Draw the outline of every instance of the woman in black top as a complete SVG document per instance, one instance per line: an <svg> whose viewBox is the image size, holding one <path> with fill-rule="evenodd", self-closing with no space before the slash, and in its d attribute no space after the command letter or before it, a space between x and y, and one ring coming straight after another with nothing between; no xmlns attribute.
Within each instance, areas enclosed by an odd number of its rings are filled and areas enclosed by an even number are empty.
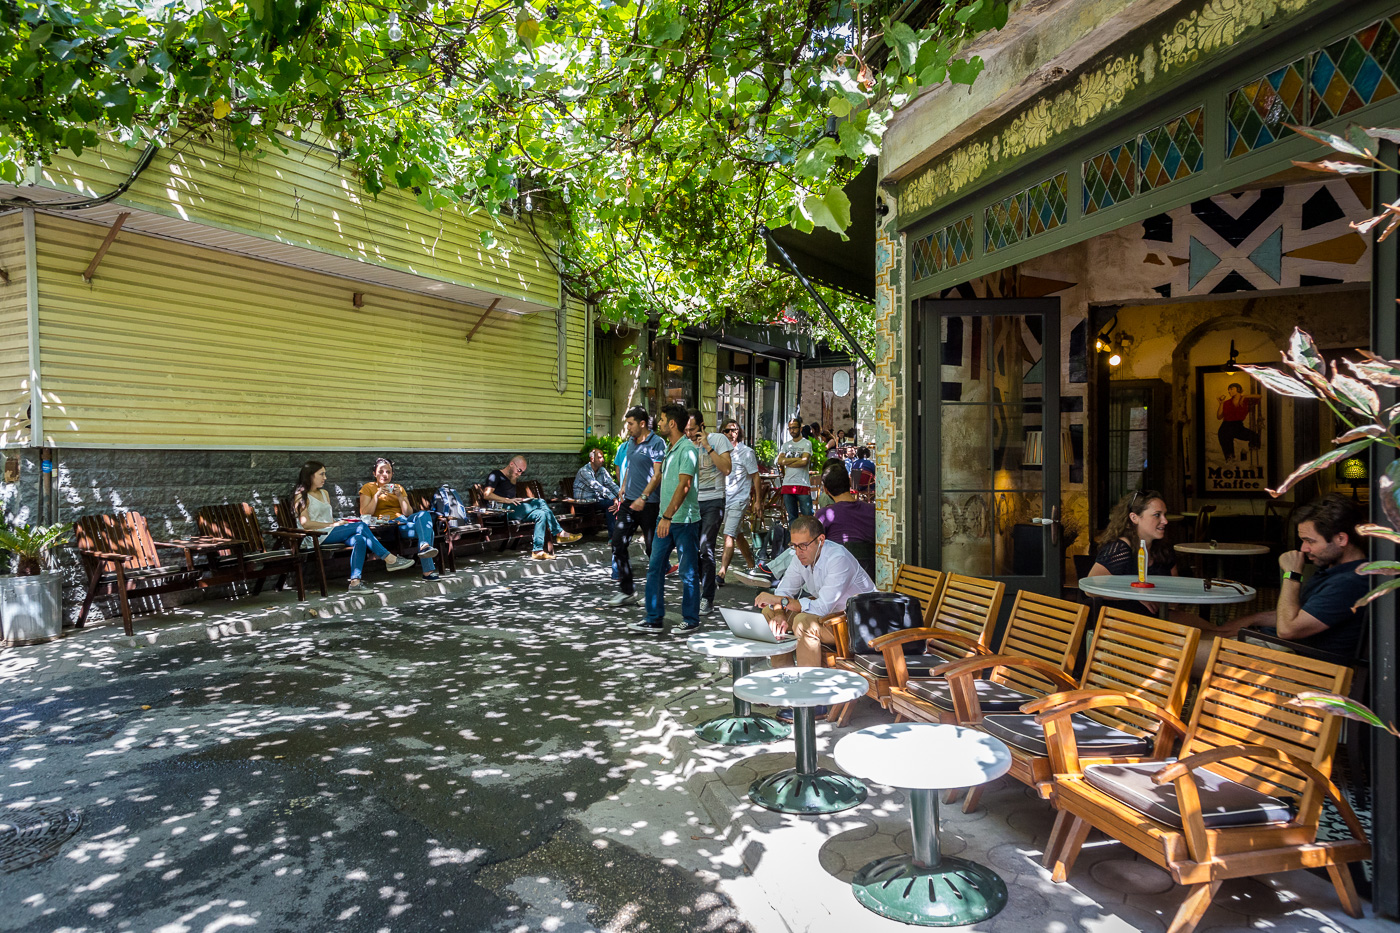
<svg viewBox="0 0 1400 933"><path fill-rule="evenodd" d="M1134 492L1120 500L1111 511L1107 527L1098 540L1100 546L1088 576L1117 575L1136 575L1139 543L1146 540L1148 551L1148 575L1178 575L1173 549L1165 542L1167 523L1165 502L1160 493L1153 490ZM1108 605L1130 611L1155 615L1155 607L1136 601L1104 601Z"/></svg>

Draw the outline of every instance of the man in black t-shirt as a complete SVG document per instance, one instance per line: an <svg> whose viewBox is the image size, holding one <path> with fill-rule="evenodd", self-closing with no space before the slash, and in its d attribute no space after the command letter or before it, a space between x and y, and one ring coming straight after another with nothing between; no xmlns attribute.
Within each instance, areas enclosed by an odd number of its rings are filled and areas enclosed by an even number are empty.
<svg viewBox="0 0 1400 933"><path fill-rule="evenodd" d="M1283 575L1277 609L1238 618L1209 633L1230 637L1246 627L1255 627L1310 647L1349 658L1354 657L1365 633L1366 610L1352 608L1371 588L1370 577L1355 573L1367 556L1355 527L1364 518L1357 503L1333 493L1300 508L1296 514L1301 549L1282 554L1278 560ZM1305 561L1312 561L1318 568L1305 583L1301 579Z"/></svg>
<svg viewBox="0 0 1400 933"><path fill-rule="evenodd" d="M520 522L534 522L534 532L532 557L539 560L548 559L554 556L548 545L551 537L565 544L578 540L580 535L565 533L547 503L533 495L529 489L518 482L528 468L525 456L517 455L504 468L490 472L483 485L483 494L487 500L505 505L511 517Z"/></svg>

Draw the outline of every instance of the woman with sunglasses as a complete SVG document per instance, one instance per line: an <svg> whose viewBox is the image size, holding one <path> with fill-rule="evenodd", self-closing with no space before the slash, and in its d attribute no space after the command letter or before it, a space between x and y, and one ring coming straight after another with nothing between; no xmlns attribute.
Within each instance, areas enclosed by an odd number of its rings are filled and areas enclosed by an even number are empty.
<svg viewBox="0 0 1400 933"><path fill-rule="evenodd" d="M415 511L410 504L407 493L403 486L393 482L393 467L390 461L379 457L374 463L374 480L363 485L359 491L359 508L361 515L370 515L381 522L398 524L400 534L418 541L417 557L421 560L423 580L439 580L432 558L438 553L433 544L435 533L435 513L428 511Z"/></svg>

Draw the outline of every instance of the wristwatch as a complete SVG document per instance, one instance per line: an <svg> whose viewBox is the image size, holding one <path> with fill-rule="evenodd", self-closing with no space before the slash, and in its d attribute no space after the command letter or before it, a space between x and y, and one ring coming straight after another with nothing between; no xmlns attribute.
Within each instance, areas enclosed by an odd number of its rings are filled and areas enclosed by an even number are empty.
<svg viewBox="0 0 1400 933"><path fill-rule="evenodd" d="M1301 573L1296 572L1289 570L1284 570L1282 573L1282 580L1285 581L1292 580L1297 581L1301 581L1302 577Z"/></svg>
<svg viewBox="0 0 1400 933"><path fill-rule="evenodd" d="M785 596L781 598L781 607L783 610L787 610L790 602L789 597Z"/></svg>

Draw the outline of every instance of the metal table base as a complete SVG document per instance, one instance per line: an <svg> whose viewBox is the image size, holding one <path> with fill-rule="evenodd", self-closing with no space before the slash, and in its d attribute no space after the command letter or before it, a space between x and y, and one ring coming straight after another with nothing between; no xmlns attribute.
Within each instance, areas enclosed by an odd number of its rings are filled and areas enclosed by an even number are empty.
<svg viewBox="0 0 1400 933"><path fill-rule="evenodd" d="M787 738L791 733L791 727L773 718L753 713L751 704L735 695L733 699L733 714L709 720L697 727L696 733L699 738L715 744L730 746L738 746L767 743ZM750 674L750 658L730 658L732 681Z"/></svg>
<svg viewBox="0 0 1400 933"><path fill-rule="evenodd" d="M757 780L749 787L748 796L756 805L779 812L797 814L816 814L837 812L857 806L867 798L867 789L859 779L816 767L816 743L814 714L812 707L796 707L794 711L794 734L796 747L796 767Z"/></svg>
<svg viewBox="0 0 1400 933"><path fill-rule="evenodd" d="M991 869L965 859L941 856L939 837L938 790L912 788L908 791L914 855L882 858L867 864L857 872L852 883L855 896L862 905L879 915L909 924L927 926L958 926L976 923L996 915L1006 906L1007 890L1002 879Z"/></svg>

